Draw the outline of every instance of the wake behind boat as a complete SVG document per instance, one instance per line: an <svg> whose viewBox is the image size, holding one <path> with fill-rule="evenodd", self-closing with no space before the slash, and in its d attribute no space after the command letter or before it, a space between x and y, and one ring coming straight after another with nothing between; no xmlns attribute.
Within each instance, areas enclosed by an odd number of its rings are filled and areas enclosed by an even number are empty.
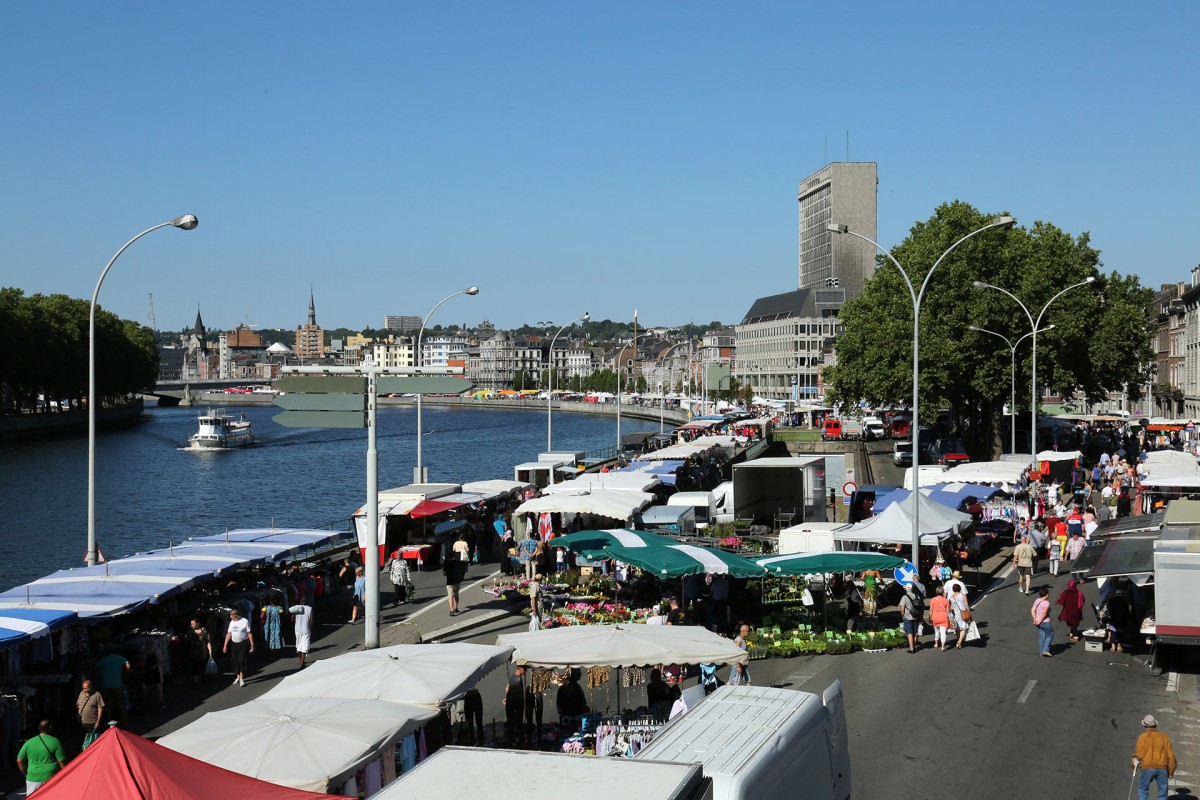
<svg viewBox="0 0 1200 800"><path fill-rule="evenodd" d="M231 449L255 443L255 438L250 422L246 420L243 413L238 420L226 415L225 409L216 408L202 413L198 419L198 431L188 438L188 448L193 449Z"/></svg>

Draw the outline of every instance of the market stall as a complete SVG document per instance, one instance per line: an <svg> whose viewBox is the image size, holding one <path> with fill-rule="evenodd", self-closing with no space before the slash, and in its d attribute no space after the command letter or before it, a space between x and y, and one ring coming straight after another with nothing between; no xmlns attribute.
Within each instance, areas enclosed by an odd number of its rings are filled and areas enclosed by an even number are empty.
<svg viewBox="0 0 1200 800"><path fill-rule="evenodd" d="M849 545L853 543L876 545L912 545L913 519L912 510L915 497L911 495L906 499L891 505L881 513L833 533L834 541L843 544L842 549L852 549ZM921 544L935 546L968 528L971 523L970 515L954 511L919 493Z"/></svg>
<svg viewBox="0 0 1200 800"><path fill-rule="evenodd" d="M110 728L37 792L39 800L77 800L84 797L131 798L169 798L173 800L208 800L215 797L234 798L252 797L256 800L317 800L336 796L280 786L216 766L175 751L118 728Z"/></svg>
<svg viewBox="0 0 1200 800"><path fill-rule="evenodd" d="M768 574L803 576L843 572L859 572L872 569L892 569L904 565L905 559L880 553L845 551L839 552L797 553L753 559L754 563L765 569Z"/></svg>
<svg viewBox="0 0 1200 800"><path fill-rule="evenodd" d="M535 515L557 513L565 515L588 515L628 523L634 514L646 507L654 500L653 495L641 491L598 489L578 494L553 494L527 500L514 510L514 517L526 514Z"/></svg>
<svg viewBox="0 0 1200 800"><path fill-rule="evenodd" d="M361 767L381 757L384 770L392 760L390 747L441 713L433 706L321 697L268 699L264 697L223 711L212 712L159 740L160 745L213 765L279 785L316 792L336 791Z"/></svg>
<svg viewBox="0 0 1200 800"><path fill-rule="evenodd" d="M677 578L692 575L725 575L737 578L758 577L765 574L763 568L746 558L720 550L694 545L674 543L666 546L629 547L619 544L606 547L604 552L614 560L637 567L659 579Z"/></svg>
<svg viewBox="0 0 1200 800"><path fill-rule="evenodd" d="M666 535L628 529L606 529L602 530L587 530L556 537L549 542L550 546L567 548L590 561L594 561L608 558L604 548L617 545L629 548L641 548L674 545L680 543L675 539Z"/></svg>

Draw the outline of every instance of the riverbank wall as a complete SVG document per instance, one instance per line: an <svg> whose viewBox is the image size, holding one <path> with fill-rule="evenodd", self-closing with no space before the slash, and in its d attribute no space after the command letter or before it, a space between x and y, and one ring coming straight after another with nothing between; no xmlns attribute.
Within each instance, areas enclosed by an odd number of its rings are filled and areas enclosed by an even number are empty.
<svg viewBox="0 0 1200 800"><path fill-rule="evenodd" d="M0 417L0 444L65 436L86 435L88 428L88 415L85 409L5 416ZM138 422L144 409L143 398L138 397L128 403L118 406L98 408L96 416L97 429L104 430L131 426Z"/></svg>

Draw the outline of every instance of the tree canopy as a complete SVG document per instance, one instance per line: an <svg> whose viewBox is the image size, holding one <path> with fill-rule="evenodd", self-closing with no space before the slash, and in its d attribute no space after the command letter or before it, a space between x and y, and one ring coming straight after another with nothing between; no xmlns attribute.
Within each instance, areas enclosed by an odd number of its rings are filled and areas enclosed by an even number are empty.
<svg viewBox="0 0 1200 800"><path fill-rule="evenodd" d="M979 451L997 451L1000 414L1010 395L1010 349L999 337L970 330L972 325L1001 334L1013 342L1031 331L1030 318L1012 298L992 289L973 287L974 280L1006 289L1022 301L1036 320L1048 302L1067 287L1093 276L1095 283L1063 293L1044 312L1038 333L1038 384L1066 397L1079 392L1090 402L1100 401L1107 392L1126 389L1133 400L1139 397L1152 356L1152 328L1145 310L1154 295L1133 276L1101 273L1100 252L1092 247L1087 232L1075 237L1048 222L1036 221L1031 227L993 228L965 241L946 257L929 280L921 305L920 390L922 417L933 420L940 409L949 407ZM835 344L837 363L825 372L831 399L844 405L864 400L873 405L909 405L912 395L912 299L893 263L880 254L876 272L860 296L844 304L839 317L845 329ZM939 206L932 217L913 226L908 237L891 251L919 292L934 262L954 243L993 220L965 202L957 201ZM1027 338L1017 350L1017 409L1029 410L1032 350Z"/></svg>
<svg viewBox="0 0 1200 800"><path fill-rule="evenodd" d="M81 399L88 394L88 349L89 301L58 294L25 296L20 289L4 288L0 290L0 334L8 345L0 351L0 385L6 406L23 405L34 407L39 393L47 399ZM96 327L96 392L101 402L117 398L155 384L158 368L158 354L154 334L150 329L97 308Z"/></svg>

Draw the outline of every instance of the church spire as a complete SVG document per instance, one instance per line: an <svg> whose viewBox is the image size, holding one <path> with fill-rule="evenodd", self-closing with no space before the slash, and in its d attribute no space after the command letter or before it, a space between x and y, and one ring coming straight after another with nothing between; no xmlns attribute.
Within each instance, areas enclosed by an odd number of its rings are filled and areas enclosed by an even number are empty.
<svg viewBox="0 0 1200 800"><path fill-rule="evenodd" d="M312 326L316 326L315 305L312 286L310 284L310 301L308 311L308 325Z"/></svg>
<svg viewBox="0 0 1200 800"><path fill-rule="evenodd" d="M203 339L206 332L201 316L200 308L198 304L197 309L197 313L194 326L194 333L198 338Z"/></svg>

